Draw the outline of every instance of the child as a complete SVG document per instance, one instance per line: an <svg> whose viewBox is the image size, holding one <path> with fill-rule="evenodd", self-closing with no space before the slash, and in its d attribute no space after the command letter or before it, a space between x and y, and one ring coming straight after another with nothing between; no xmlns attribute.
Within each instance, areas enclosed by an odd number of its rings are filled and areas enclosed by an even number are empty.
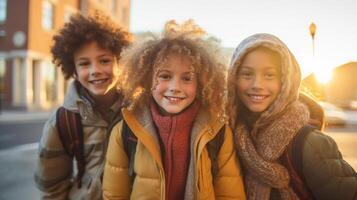
<svg viewBox="0 0 357 200"><path fill-rule="evenodd" d="M71 83L62 107L73 113L79 113L80 117L81 132L83 133L83 142L84 171L76 174L73 167L74 159L64 146L69 142L73 145L76 141L67 141L62 140L58 123L63 123L57 119L63 120L56 116L56 112L51 115L44 126L39 148L39 155L38 164L35 174L35 179L37 186L42 192L42 199L102 199L101 184L101 178L104 166L104 160L110 130L114 123L121 119L120 110L123 100L122 95L116 87L120 70L118 63L122 49L130 44L130 34L117 26L106 16L96 13L95 15L87 17L77 14L71 17L69 22L53 37L54 43L51 49L54 63L61 68L66 79L73 77L75 81ZM70 127L69 131L73 132L77 131Z"/></svg>
<svg viewBox="0 0 357 200"><path fill-rule="evenodd" d="M234 130L236 146L243 165L244 177L247 199L357 199L357 177L355 171L343 160L335 142L331 138L312 127L307 125L310 119L307 107L298 100L301 77L299 65L287 46L276 37L268 34L256 34L245 39L236 49L232 59L228 77L229 95L230 99L228 105L230 123ZM311 107L315 104L307 102L305 97L299 97ZM313 119L320 119L320 116L312 116Z"/></svg>
<svg viewBox="0 0 357 200"><path fill-rule="evenodd" d="M103 181L103 193L104 199L142 199L171 200L194 199L246 199L239 167L235 156L231 129L225 126L225 121L223 117L225 80L224 73L224 66L218 56L216 47L204 38L203 31L190 20L179 26L173 20L167 23L162 37L154 40L148 40L127 52L124 73L126 80L123 85L125 97L130 97L133 104L127 109L123 109L123 122L114 127L108 148L107 157ZM134 136L137 140L135 157L128 157L125 148L126 142L122 134L124 123L128 126ZM222 138L221 145L216 145L216 160L210 158L208 145L217 140L216 138ZM129 176L128 172L132 163L135 176ZM218 171L214 173L213 167L216 163Z"/></svg>

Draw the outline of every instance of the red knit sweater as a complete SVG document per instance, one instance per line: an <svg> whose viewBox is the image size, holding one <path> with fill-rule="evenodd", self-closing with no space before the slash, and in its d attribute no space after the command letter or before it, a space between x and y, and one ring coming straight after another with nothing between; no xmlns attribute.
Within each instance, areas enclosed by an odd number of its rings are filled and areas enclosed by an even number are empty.
<svg viewBox="0 0 357 200"><path fill-rule="evenodd" d="M153 102L151 105L151 111L152 117L158 131L159 136L163 162L165 173L166 195L166 199L171 200L180 200L184 199L185 189L190 157L190 138L192 126L199 107L196 102L179 114L168 116L164 116L159 113L157 105Z"/></svg>

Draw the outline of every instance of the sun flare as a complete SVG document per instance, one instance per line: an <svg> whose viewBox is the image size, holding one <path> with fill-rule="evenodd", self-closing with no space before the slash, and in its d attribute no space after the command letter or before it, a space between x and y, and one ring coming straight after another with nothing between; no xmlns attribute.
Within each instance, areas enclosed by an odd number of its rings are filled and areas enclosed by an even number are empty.
<svg viewBox="0 0 357 200"><path fill-rule="evenodd" d="M327 84L331 81L332 77L332 70L326 69L324 70L320 70L316 72L315 70L314 74L316 78L317 80L317 81L323 84Z"/></svg>

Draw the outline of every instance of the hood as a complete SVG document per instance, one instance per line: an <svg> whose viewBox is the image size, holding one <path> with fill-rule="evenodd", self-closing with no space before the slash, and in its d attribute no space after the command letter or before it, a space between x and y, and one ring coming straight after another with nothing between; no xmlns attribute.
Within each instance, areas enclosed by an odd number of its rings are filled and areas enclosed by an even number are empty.
<svg viewBox="0 0 357 200"><path fill-rule="evenodd" d="M296 101L298 97L299 90L301 79L301 75L300 68L294 56L287 47L280 39L273 35L264 33L261 33L250 36L242 41L235 50L230 64L229 71L229 76L228 81L230 82L229 85L237 85L235 83L240 65L246 54L255 49L259 47L264 47L276 52L280 55L281 59L281 89L280 93L277 98L271 106L267 110L262 113L261 118L265 118L267 123L269 122L268 117L278 115L290 104ZM236 90L234 87L233 96L237 97ZM236 100L235 102L240 102Z"/></svg>

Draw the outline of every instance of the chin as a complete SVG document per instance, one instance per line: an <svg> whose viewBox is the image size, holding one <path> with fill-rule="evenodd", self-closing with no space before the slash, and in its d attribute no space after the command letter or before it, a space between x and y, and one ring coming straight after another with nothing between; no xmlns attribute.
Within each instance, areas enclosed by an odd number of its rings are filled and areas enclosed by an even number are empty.
<svg viewBox="0 0 357 200"><path fill-rule="evenodd" d="M252 112L258 112L256 113L260 112L264 112L266 109L267 108L259 107L249 107L249 110Z"/></svg>

